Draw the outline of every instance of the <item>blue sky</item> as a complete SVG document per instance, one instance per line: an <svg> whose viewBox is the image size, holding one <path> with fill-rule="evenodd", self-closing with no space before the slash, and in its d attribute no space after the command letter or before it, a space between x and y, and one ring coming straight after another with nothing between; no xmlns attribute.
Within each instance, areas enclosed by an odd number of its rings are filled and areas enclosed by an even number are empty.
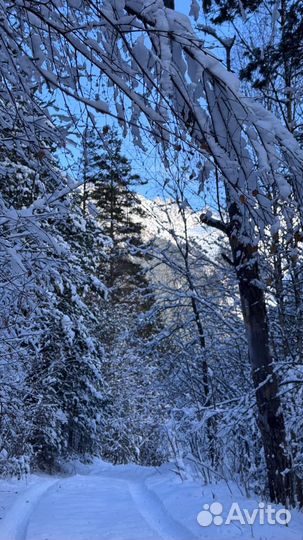
<svg viewBox="0 0 303 540"><path fill-rule="evenodd" d="M138 188L138 192L149 198L154 198L158 196L163 197L163 191L161 187L163 180L167 174L156 151L154 149L151 143L147 143L145 152L144 152L133 146L131 135L128 135L123 141L123 152L131 162L133 171L137 173L147 181L146 185ZM77 180L79 180L78 174L79 170L79 161L81 154L81 145L77 148L70 147L71 155L60 152L60 160L67 171ZM176 4L176 10L183 13L188 14L190 9L190 0L175 0ZM113 125L114 123L113 118L96 114L96 118L100 127L106 124ZM77 117L81 113L81 107L78 103L67 100L71 109ZM196 208L203 206L203 201L189 195L190 201ZM63 97L58 95L58 102L64 109ZM207 194L204 204L210 203L211 194ZM79 124L79 133L83 128L83 120L81 128L81 121ZM79 144L82 141L78 139Z"/></svg>

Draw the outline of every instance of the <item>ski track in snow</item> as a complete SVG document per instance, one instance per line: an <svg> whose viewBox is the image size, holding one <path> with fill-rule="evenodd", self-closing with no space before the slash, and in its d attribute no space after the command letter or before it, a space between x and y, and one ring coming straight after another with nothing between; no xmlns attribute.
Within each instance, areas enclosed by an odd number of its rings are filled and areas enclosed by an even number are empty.
<svg viewBox="0 0 303 540"><path fill-rule="evenodd" d="M236 498L244 507L253 508L258 501L246 499L235 488L232 496L226 489L226 485L204 486L190 482L183 484L178 481L168 465L158 468L139 467L134 465L114 466L100 461L90 466L77 464L74 470L66 468L67 475L59 477L39 476L29 476L29 486L11 483L11 487L16 486L19 492L12 503L4 504L7 510L0 522L0 540L190 540L222 538L239 539L297 540L302 539L302 513L295 513L293 522L290 527L263 527L257 525L252 529L234 524L219 528L214 525L203 529L198 526L196 517L204 502L213 500L215 490L217 498L227 507Z"/></svg>
<svg viewBox="0 0 303 540"><path fill-rule="evenodd" d="M190 538L194 539L192 532L179 523L169 515L160 498L143 483L130 483L129 486L130 492L133 499L138 508L140 508L140 512L150 526L158 532L158 537L167 540L187 540Z"/></svg>
<svg viewBox="0 0 303 540"><path fill-rule="evenodd" d="M170 516L158 496L146 486L144 481L138 477L120 478L114 471L113 474L79 475L55 481L49 488L45 486L36 491L27 512L20 522L20 516L16 515L16 507L24 506L24 502L29 496L29 489L23 495L23 500L16 501L7 518L8 522L13 519L12 510L19 523L16 530L6 531L5 535L1 534L0 540L62 540L92 540L105 539L126 540L153 540L157 539L174 540L187 540L194 537L190 531Z"/></svg>
<svg viewBox="0 0 303 540"><path fill-rule="evenodd" d="M0 540L23 540L26 538L26 534L28 523L37 503L47 492L53 488L54 484L57 484L58 480L56 479L49 479L47 480L43 479L42 483L32 485L19 495L17 497L13 504L6 515L1 521L0 534Z"/></svg>

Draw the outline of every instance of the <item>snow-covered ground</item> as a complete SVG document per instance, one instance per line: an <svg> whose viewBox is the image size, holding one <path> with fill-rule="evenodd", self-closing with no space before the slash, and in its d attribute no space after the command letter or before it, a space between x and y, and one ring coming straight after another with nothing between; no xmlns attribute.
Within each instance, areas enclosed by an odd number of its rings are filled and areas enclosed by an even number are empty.
<svg viewBox="0 0 303 540"><path fill-rule="evenodd" d="M97 460L92 466L70 465L65 475L53 477L42 475L32 475L26 480L1 480L0 485L0 540L103 540L149 540L153 539L180 540L209 539L268 539L299 540L303 538L302 514L294 511L289 526L260 524L257 519L254 525L242 525L238 522L218 525L200 526L197 521L197 515L203 509L203 505L219 501L223 506L223 523L233 501L238 503L240 508L251 510L259 508L257 500L247 499L235 484L220 483L215 485L203 486L197 482L189 481L182 482L172 470L173 466L167 465L157 468L145 468L132 465L122 466L114 466Z"/></svg>

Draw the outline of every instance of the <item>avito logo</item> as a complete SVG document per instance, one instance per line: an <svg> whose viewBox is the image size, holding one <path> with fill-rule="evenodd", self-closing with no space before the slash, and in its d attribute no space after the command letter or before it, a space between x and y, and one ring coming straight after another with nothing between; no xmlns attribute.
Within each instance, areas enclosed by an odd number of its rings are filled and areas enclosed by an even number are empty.
<svg viewBox="0 0 303 540"><path fill-rule="evenodd" d="M223 510L223 505L219 502L213 502L212 504L203 504L203 509L197 516L197 520L200 526L206 527L212 524L217 526L226 525L236 522L245 525L245 524L252 525L256 522L260 524L265 524L273 525L277 524L282 525L287 525L291 520L291 513L288 509L284 508L277 509L271 505L265 505L265 503L259 502L258 507L251 510L246 509L248 508L241 508L237 502L233 502L229 509L225 521L222 516Z"/></svg>

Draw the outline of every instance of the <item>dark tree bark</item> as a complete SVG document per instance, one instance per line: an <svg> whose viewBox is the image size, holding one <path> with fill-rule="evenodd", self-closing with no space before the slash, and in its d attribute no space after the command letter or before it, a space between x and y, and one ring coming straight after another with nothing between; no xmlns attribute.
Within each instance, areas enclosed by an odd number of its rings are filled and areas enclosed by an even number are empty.
<svg viewBox="0 0 303 540"><path fill-rule="evenodd" d="M238 219L239 214L236 205L231 205L229 209L230 224L226 225L202 214L201 221L226 233L228 236L239 287L242 311L247 337L249 358L252 370L252 377L255 390L258 415L258 424L262 440L267 470L268 486L271 501L288 505L294 505L298 503L302 506L303 501L302 482L292 470L292 461L287 449L285 425L277 378L274 369L270 345L265 294L260 281L260 275L258 261L258 247L239 242L239 233L241 224Z"/></svg>
<svg viewBox="0 0 303 540"><path fill-rule="evenodd" d="M242 310L248 343L249 357L252 369L253 384L255 389L258 414L258 423L262 439L267 469L268 485L271 501L280 502L285 505L294 504L298 498L302 501L300 492L300 481L293 475L291 457L287 454L285 425L277 378L273 368L273 360L270 349L268 324L264 290L260 286L260 275L256 255L250 246L241 245L234 236L230 236L230 243L238 279Z"/></svg>
<svg viewBox="0 0 303 540"><path fill-rule="evenodd" d="M166 8L175 9L175 1L173 0L164 0L164 5Z"/></svg>

